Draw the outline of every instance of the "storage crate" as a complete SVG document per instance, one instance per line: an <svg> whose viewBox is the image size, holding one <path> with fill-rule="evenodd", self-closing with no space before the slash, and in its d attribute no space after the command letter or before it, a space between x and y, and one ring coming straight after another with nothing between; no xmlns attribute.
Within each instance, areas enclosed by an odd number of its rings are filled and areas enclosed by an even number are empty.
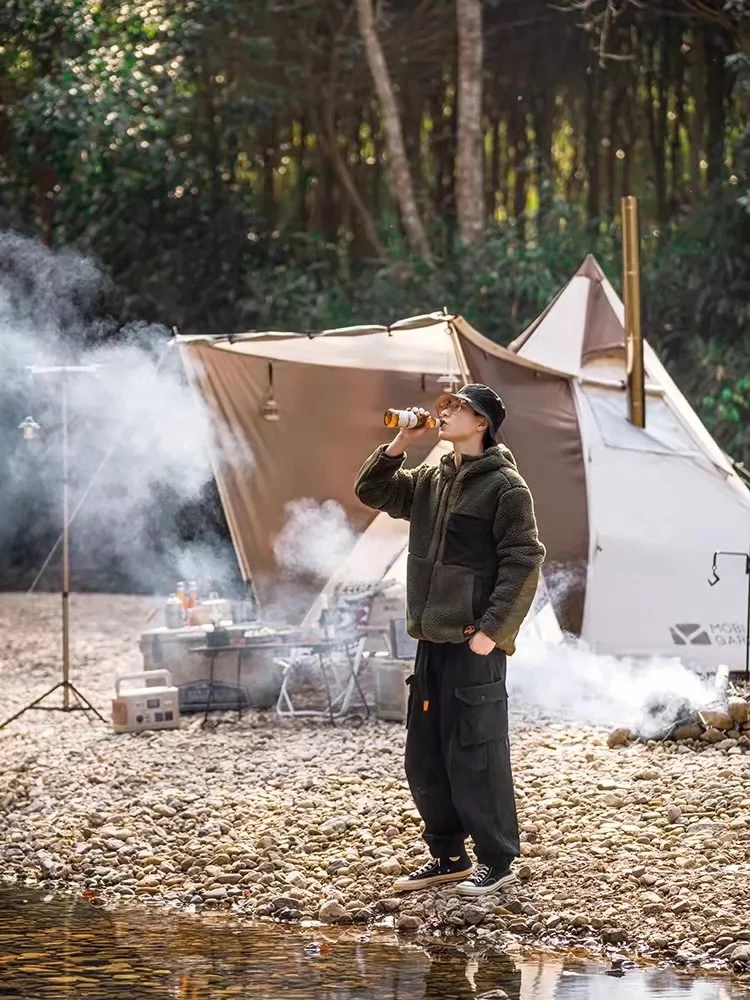
<svg viewBox="0 0 750 1000"><path fill-rule="evenodd" d="M379 719L404 722L406 720L408 693L408 687L405 680L413 673L414 663L410 660L401 660L372 657L370 661L375 682L375 714Z"/></svg>

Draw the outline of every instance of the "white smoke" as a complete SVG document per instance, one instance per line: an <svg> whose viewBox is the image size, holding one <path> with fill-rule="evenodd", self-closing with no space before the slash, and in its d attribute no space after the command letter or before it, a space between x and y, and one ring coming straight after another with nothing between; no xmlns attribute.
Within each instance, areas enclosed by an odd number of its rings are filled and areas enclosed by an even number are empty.
<svg viewBox="0 0 750 1000"><path fill-rule="evenodd" d="M292 574L318 577L322 580L329 578L355 545L356 537L348 522L345 511L337 502L330 500L321 503L309 498L288 503L285 509L286 519L281 532L274 541L273 550L278 565Z"/></svg>
<svg viewBox="0 0 750 1000"><path fill-rule="evenodd" d="M716 701L715 683L698 675L675 658L652 658L640 660L595 654L580 641L568 639L564 644L552 645L532 640L520 644L518 651L509 661L507 686L511 696L516 702L535 709L542 717L574 721L584 724L612 726L623 725L647 738L663 735L673 722Z"/></svg>
<svg viewBox="0 0 750 1000"><path fill-rule="evenodd" d="M209 414L187 381L177 351L168 346L169 332L158 324L133 323L123 328L107 316L106 303L114 297L112 287L93 261L72 251L52 252L37 242L12 233L0 233L0 337L4 374L0 459L5 469L5 483L0 486L2 517L0 547L7 547L28 526L30 506L37 505L52 530L60 529L61 375L32 369L63 365L94 369L67 374L71 511L87 493L71 529L73 544L87 561L106 571L108 560L145 590L155 586L168 564L187 577L210 578L213 584L236 577L230 548L197 539L195 546L182 543L173 518L163 518L154 537L155 513L163 503L173 512L185 504L200 504L213 475L209 460ZM42 427L38 441L22 442L16 426L25 415L32 415Z"/></svg>

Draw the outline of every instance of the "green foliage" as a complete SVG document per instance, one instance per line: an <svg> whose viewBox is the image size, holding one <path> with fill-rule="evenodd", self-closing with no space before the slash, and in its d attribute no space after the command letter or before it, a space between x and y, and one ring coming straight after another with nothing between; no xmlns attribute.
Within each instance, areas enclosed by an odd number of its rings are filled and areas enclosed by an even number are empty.
<svg viewBox="0 0 750 1000"><path fill-rule="evenodd" d="M591 251L618 287L620 273L617 204L626 187L639 195L644 223L644 300L647 333L723 445L750 461L743 382L750 363L750 63L747 52L736 50L709 89L704 49L719 44L712 22L688 16L680 3L667 23L635 3L611 40L636 56L599 70L577 17L544 0L510 0L486 6L487 172L497 186L489 195L486 240L470 251L454 246L455 103L453 2L389 4L380 25L388 64L399 93L407 150L437 266L430 270L408 253L397 218L370 79L349 0L112 0L6 0L0 8L0 224L37 234L54 246L74 245L100 261L124 296L118 310L195 332L257 328L317 329L394 318L443 307L461 312L487 335L507 344L534 318ZM704 154L738 182L706 192L706 175L690 171ZM376 260L365 234L363 210L379 233L388 258ZM747 0L730 0L720 5L738 26L750 15ZM736 149L708 149L711 122ZM666 107L679 109L673 127L665 118L660 161L655 144ZM342 164L362 203L355 206L341 177ZM664 173L661 210L657 207L655 171ZM647 66L673 71L651 82ZM733 99L709 97L733 83ZM594 90L584 84L596 72Z"/></svg>

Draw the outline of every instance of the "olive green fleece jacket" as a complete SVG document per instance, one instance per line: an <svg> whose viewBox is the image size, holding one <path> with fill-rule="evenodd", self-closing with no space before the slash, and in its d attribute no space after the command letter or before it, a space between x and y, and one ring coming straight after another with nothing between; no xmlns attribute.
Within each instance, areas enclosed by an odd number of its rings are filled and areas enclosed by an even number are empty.
<svg viewBox="0 0 750 1000"><path fill-rule="evenodd" d="M533 601L545 552L539 540L531 492L518 471L512 453L503 446L491 446L482 455L463 457L458 470L452 454L443 457L438 466L421 465L408 471L401 468L406 456L388 457L385 444L373 453L360 470L355 487L356 496L367 506L410 522L407 574L407 630L412 637L438 643L461 643L474 628L483 631L508 655L515 651L515 637Z"/></svg>

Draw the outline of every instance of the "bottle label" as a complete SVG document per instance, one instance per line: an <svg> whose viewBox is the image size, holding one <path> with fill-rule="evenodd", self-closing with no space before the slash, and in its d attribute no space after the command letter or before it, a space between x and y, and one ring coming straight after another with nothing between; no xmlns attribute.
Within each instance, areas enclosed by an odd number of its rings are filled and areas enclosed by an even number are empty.
<svg viewBox="0 0 750 1000"><path fill-rule="evenodd" d="M417 427L419 418L414 412L408 411L399 411L399 418L398 427L404 429L412 429Z"/></svg>

